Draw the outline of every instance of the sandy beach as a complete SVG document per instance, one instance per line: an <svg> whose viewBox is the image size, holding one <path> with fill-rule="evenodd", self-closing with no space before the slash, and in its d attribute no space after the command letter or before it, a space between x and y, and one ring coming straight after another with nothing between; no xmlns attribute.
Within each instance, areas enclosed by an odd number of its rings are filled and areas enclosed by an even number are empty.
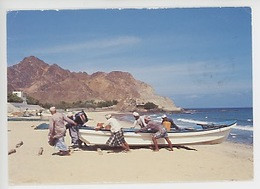
<svg viewBox="0 0 260 189"><path fill-rule="evenodd" d="M132 149L130 153L114 152L110 150L103 150L101 156L97 151L89 149L84 149L80 151L74 151L70 156L62 157L51 154L57 151L47 143L47 138L48 130L34 130L34 127L46 121L8 121L8 150L16 149L16 153L8 155L8 167L9 185L42 185L71 184L75 185L84 184L115 183L159 183L192 182L225 181L253 181L254 177L253 147L245 145L226 142L215 145L194 145L184 146L180 148L174 147L173 153L163 148L158 152L154 152L148 148L138 148ZM87 112L90 119L88 125L94 125L98 122L105 122L104 115L108 112ZM68 133L65 139L68 146L71 143ZM15 147L21 140L24 144L18 148ZM38 152L41 147L43 148L43 154L39 156Z"/></svg>

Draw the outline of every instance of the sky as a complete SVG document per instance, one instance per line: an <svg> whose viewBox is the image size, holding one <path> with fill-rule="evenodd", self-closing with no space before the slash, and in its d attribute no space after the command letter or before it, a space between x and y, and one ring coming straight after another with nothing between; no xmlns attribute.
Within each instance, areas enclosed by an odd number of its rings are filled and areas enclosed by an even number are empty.
<svg viewBox="0 0 260 189"><path fill-rule="evenodd" d="M49 64L57 64L62 68L77 72L86 72L90 74L99 71L109 72L114 70L130 72L135 78L151 85L159 95L170 97L178 107L189 108L238 107L252 107L252 46L251 23L251 9L246 7L238 7L234 8L180 8L158 9L99 9L47 11L9 11L7 17L7 61L9 66L19 63L25 57L33 55Z"/></svg>

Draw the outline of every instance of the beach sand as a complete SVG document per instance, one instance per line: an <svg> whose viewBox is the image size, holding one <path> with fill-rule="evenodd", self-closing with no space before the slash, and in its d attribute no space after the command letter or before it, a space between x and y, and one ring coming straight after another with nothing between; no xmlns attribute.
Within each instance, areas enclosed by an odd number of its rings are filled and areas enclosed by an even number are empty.
<svg viewBox="0 0 260 189"><path fill-rule="evenodd" d="M138 148L132 149L130 153L114 152L110 150L103 150L101 156L97 151L87 149L80 151L74 151L71 156L65 156L63 157L51 154L56 152L54 148L48 145L47 140L48 130L34 130L35 126L39 125L43 121L8 121L8 150L16 149L16 153L8 155L8 167L9 185L57 185L70 184L74 185L87 184L122 183L159 183L192 182L225 181L253 181L254 176L253 153L253 147L240 144L235 144L227 142L215 145L190 145L179 148L175 147L173 153L162 147L159 152L154 152L148 148ZM97 122L105 122L104 115L108 112L87 112L90 119L88 125L96 125ZM65 139L68 146L71 143L68 133ZM22 140L24 144L18 148L15 146ZM41 146L43 149L43 154L39 156L38 152Z"/></svg>

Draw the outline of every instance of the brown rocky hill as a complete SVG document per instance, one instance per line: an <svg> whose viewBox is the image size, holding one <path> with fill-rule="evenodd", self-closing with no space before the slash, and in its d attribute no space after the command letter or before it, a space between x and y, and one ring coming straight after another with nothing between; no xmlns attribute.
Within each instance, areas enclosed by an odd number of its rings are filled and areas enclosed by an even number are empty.
<svg viewBox="0 0 260 189"><path fill-rule="evenodd" d="M148 102L152 102L154 103L164 110L175 111L179 110L169 98L159 96L155 94L152 87L143 82L136 80L130 73L118 71L114 71L109 73L97 72L90 75L84 72L75 73L68 70L63 69L56 64L50 65L39 59L33 56L25 58L19 63L8 68L7 72L8 82L8 91L18 90L22 91L43 103L58 103L62 101L69 102L92 100L119 100L118 108L122 110L128 110L133 109L136 105Z"/></svg>

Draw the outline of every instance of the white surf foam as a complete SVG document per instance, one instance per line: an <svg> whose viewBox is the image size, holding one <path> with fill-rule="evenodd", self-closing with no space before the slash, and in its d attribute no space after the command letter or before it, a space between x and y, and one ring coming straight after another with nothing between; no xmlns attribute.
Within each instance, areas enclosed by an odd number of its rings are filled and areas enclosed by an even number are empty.
<svg viewBox="0 0 260 189"><path fill-rule="evenodd" d="M209 124L208 122L196 120L188 119L184 119L180 118L176 120L187 123L200 124ZM249 125L247 126L236 125L236 126L232 128L235 129L247 131L253 131L253 127Z"/></svg>
<svg viewBox="0 0 260 189"><path fill-rule="evenodd" d="M245 126L235 125L237 126L233 127L233 129L243 130L248 131L253 131L253 127L251 126Z"/></svg>
<svg viewBox="0 0 260 189"><path fill-rule="evenodd" d="M176 119L179 121L189 123L202 124L208 124L208 122L201 121L189 119L185 119L179 118L180 119Z"/></svg>

